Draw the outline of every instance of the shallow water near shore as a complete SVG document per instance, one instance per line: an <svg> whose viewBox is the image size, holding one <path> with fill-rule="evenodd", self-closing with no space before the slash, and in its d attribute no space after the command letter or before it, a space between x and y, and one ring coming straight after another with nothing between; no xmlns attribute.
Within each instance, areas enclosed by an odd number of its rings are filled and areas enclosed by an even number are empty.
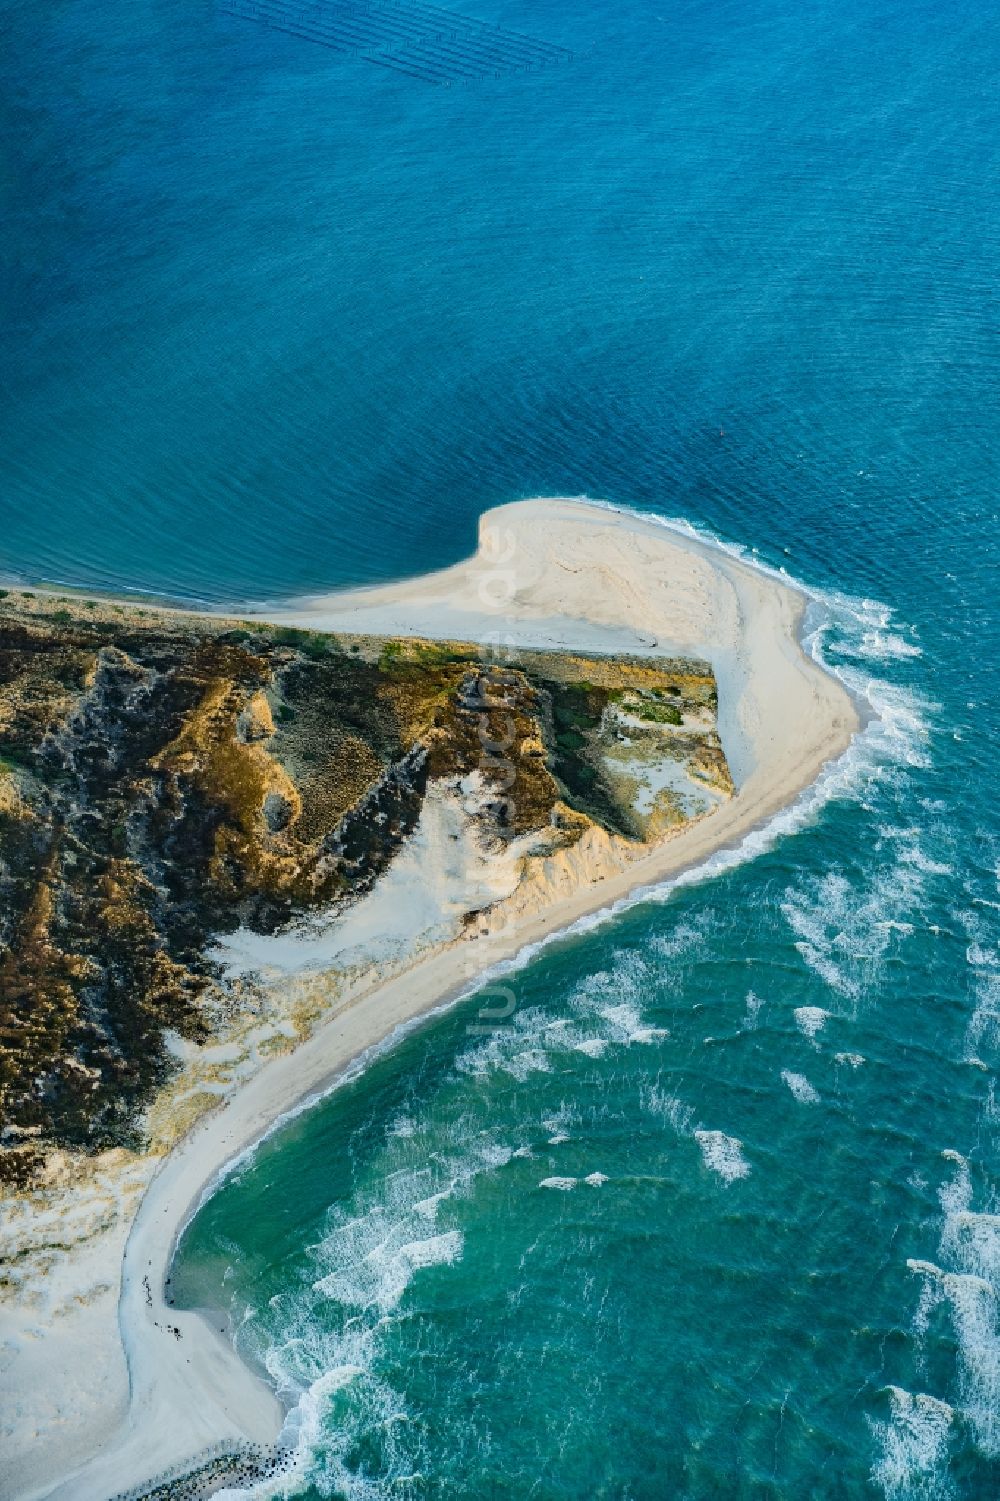
<svg viewBox="0 0 1000 1501"><path fill-rule="evenodd" d="M847 759L756 854L547 947L513 976L514 1016L483 1036L476 997L429 1024L270 1140L206 1205L186 1234L174 1277L184 1301L228 1311L240 1351L266 1368L288 1405L298 1471L269 1493L299 1497L686 1498L992 1501L1000 1491L1000 1095L1000 890L996 416L1000 399L992 301L1000 270L995 193L1000 140L991 88L1000 60L1000 20L986 4L751 4L479 6L476 13L574 48L578 62L469 89L437 90L218 13L165 0L39 8L13 0L1 64L14 154L4 191L19 278L0 364L7 397L0 450L0 571L221 604L409 575L469 553L482 509L520 495L584 493L673 517L748 548L817 591L813 645L873 706L873 722Z"/></svg>
<svg viewBox="0 0 1000 1501"><path fill-rule="evenodd" d="M518 1003L512 1019L483 1035L481 995L436 1020L265 1143L200 1213L184 1240L175 1283L184 1301L227 1306L243 1355L263 1365L292 1410L285 1438L298 1445L299 1472L288 1495L714 1496L738 1479L744 1495L992 1496L1000 1470L995 1171L1000 1108L995 1098L997 841L954 818L953 740L956 728L926 693L914 636L871 606L830 600L823 649L856 686L864 681L880 714L827 782L825 804L761 855L551 945L511 977Z"/></svg>

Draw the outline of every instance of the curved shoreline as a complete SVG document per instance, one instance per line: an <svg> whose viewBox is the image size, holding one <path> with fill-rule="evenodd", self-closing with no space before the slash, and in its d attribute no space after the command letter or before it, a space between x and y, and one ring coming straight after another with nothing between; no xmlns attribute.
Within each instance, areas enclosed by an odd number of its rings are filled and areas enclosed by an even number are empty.
<svg viewBox="0 0 1000 1501"><path fill-rule="evenodd" d="M629 512L577 501L528 501L487 512L480 520L480 551L465 563L404 583L306 599L266 611L268 620L320 629L460 639L500 634L511 647L701 654L713 661L720 688L720 728L740 789L730 803L628 866L494 932L432 951L389 979L379 977L343 992L334 1010L295 1051L270 1060L167 1156L142 1199L125 1246L118 1317L131 1388L127 1411L108 1413L95 1458L70 1470L53 1442L31 1488L15 1495L64 1501L101 1501L190 1458L221 1439L273 1442L284 1418L277 1398L200 1316L170 1308L163 1293L179 1235L227 1167L296 1110L337 1084L364 1056L473 990L486 973L629 897L635 900L741 843L790 807L850 743L861 721L846 688L807 656L800 640L806 593L722 548Z"/></svg>

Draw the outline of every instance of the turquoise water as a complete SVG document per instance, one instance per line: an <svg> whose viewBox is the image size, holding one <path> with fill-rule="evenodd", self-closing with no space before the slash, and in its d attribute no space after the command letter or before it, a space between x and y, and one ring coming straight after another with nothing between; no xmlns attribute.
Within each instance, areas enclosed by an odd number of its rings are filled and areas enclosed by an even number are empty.
<svg viewBox="0 0 1000 1501"><path fill-rule="evenodd" d="M290 1406L297 1497L713 1498L991 1501L1000 1491L1000 1098L997 530L998 75L1000 18L984 4L782 2L477 4L478 14L573 48L574 64L466 89L438 90L178 0L60 0L43 8L6 0L3 56L5 336L1 342L0 571L224 602L395 576L444 563L469 550L481 509L522 494L582 492L689 520L786 568L816 591L814 648L874 706L866 736L798 810L732 862L548 948L508 978L518 998L511 1022L483 1037L477 997L429 1024L266 1144L208 1203L188 1233L177 1275L189 1302L228 1309L243 1353L263 1363Z"/></svg>
<svg viewBox="0 0 1000 1501"><path fill-rule="evenodd" d="M498 1004L488 990L434 1021L266 1142L201 1211L182 1247L179 1287L184 1301L228 1308L242 1353L262 1364L288 1403L302 1469L288 1494L311 1497L994 1497L1000 1478L1000 1217L997 1213L998 842L970 791L989 765L984 710L931 702L933 644L875 609L829 599L822 648L880 710L860 744L797 810L722 869L552 945L503 981L518 997L513 1019L482 1036L481 1008Z"/></svg>

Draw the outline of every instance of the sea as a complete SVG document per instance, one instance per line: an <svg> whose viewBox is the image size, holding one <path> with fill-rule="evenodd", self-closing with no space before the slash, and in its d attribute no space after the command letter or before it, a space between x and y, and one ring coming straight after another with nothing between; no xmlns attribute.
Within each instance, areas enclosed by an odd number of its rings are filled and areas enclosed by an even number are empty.
<svg viewBox="0 0 1000 1501"><path fill-rule="evenodd" d="M1000 668L998 533L1000 378L1000 12L982 0L468 0L478 29L421 4L190 0L2 0L0 572L11 578L225 606L407 576L469 554L482 510L522 496L579 494L675 521L809 590L808 646L864 703L866 728L800 801L736 850L557 939L379 1054L229 1173L186 1230L175 1271L179 1302L218 1309L287 1405L288 1473L231 1495L319 1501L994 1501L1000 1494ZM417 53L329 45L333 12L352 37L412 22L433 38Z"/></svg>

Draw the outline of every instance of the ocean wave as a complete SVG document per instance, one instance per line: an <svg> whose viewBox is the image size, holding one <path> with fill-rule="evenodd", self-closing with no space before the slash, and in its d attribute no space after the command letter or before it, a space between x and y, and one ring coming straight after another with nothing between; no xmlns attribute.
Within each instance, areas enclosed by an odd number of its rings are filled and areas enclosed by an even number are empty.
<svg viewBox="0 0 1000 1501"><path fill-rule="evenodd" d="M1000 956L988 941L986 924L977 913L963 913L962 919L970 935L966 953L973 1010L967 1028L965 1041L966 1057L977 1060L983 1051L995 1059L1000 1052Z"/></svg>
<svg viewBox="0 0 1000 1501"><path fill-rule="evenodd" d="M730 1183L748 1177L751 1172L751 1167L744 1154L743 1142L737 1137L698 1123L693 1107L656 1085L645 1084L640 1091L640 1102L645 1112L666 1122L679 1137L693 1140L699 1147L705 1167Z"/></svg>
<svg viewBox="0 0 1000 1501"><path fill-rule="evenodd" d="M947 1474L950 1437L954 1413L948 1404L927 1394L914 1394L893 1385L888 1390L891 1410L888 1422L871 1424L882 1449L872 1471L872 1480L881 1487L888 1501L945 1501L954 1495L954 1488Z"/></svg>
<svg viewBox="0 0 1000 1501"><path fill-rule="evenodd" d="M457 1229L423 1239L393 1244L400 1228L393 1226L387 1238L375 1244L365 1241L362 1254L358 1254L358 1248L353 1242L348 1251L349 1261L313 1284L314 1290L345 1305L363 1309L376 1306L383 1315L398 1305L417 1270L436 1265L450 1265L459 1259L462 1249L462 1235ZM431 1201L422 1201L422 1205L430 1205Z"/></svg>
<svg viewBox="0 0 1000 1501"><path fill-rule="evenodd" d="M416 1147L413 1133L399 1133L395 1118L386 1129L382 1159L371 1187L330 1208L321 1238L306 1251L311 1274L296 1288L276 1299L268 1313L255 1319L249 1339L275 1387L290 1409L280 1441L293 1452L292 1468L283 1477L231 1494L266 1498L297 1495L309 1483L323 1495L338 1495L356 1501L398 1494L398 1486L421 1462L419 1431L411 1425L403 1397L377 1372L387 1330L406 1313L400 1308L415 1279L434 1269L450 1268L463 1258L464 1234L456 1225L436 1227L444 1205L469 1191L480 1175L497 1171L521 1154L491 1130L479 1131L464 1117L438 1125L423 1149ZM357 1444L376 1436L377 1460L370 1468L357 1467ZM333 1319L324 1309L338 1310Z"/></svg>
<svg viewBox="0 0 1000 1501"><path fill-rule="evenodd" d="M820 1099L819 1093L804 1075L788 1070L782 1070L780 1076L797 1102L807 1104L818 1103Z"/></svg>
<svg viewBox="0 0 1000 1501"><path fill-rule="evenodd" d="M856 1006L866 990L877 984L883 962L893 947L914 933L912 918L920 909L924 898L926 868L911 858L912 844L904 844L902 848L887 848L889 858L882 868L866 871L861 881L838 870L800 879L786 890L780 909L795 936L795 946L805 963L834 991ZM876 850L872 858L879 859L880 851Z"/></svg>
<svg viewBox="0 0 1000 1501"><path fill-rule="evenodd" d="M969 1162L960 1154L950 1150L944 1154L954 1169L952 1177L943 1183L938 1193L943 1215L937 1262L910 1257L906 1266L924 1282L914 1319L914 1331L919 1341L925 1337L933 1310L942 1304L948 1306L957 1347L958 1405L980 1452L992 1460L1000 1457L1000 1309L997 1290L1000 1285L1000 1215L972 1210L974 1190Z"/></svg>
<svg viewBox="0 0 1000 1501"><path fill-rule="evenodd" d="M713 914L706 912L696 918L677 923L671 932L654 935L649 941L649 951L660 958L673 961L704 952L717 926Z"/></svg>
<svg viewBox="0 0 1000 1501"><path fill-rule="evenodd" d="M751 1169L743 1153L743 1143L737 1138L716 1130L695 1129L693 1135L701 1151L705 1166L729 1183L748 1177Z"/></svg>
<svg viewBox="0 0 1000 1501"><path fill-rule="evenodd" d="M808 1038L814 1041L825 1026L829 1013L825 1010L816 1006L802 1006L794 1009L793 1015L797 1028Z"/></svg>
<svg viewBox="0 0 1000 1501"><path fill-rule="evenodd" d="M922 656L922 650L918 644L883 627L863 634L862 640L855 648L855 654L864 659L880 662L904 660Z"/></svg>
<svg viewBox="0 0 1000 1501"><path fill-rule="evenodd" d="M650 967L641 956L630 950L617 950L613 956L613 968L597 970L575 985L568 998L569 1016L554 1018L541 1007L524 1007L509 1020L460 1054L454 1067L461 1073L484 1075L500 1070L523 1082L532 1072L550 1072L556 1057L574 1052L597 1060L611 1048L650 1045L670 1036L668 1030L646 1022L642 1000L651 987L670 989L676 982L676 972Z"/></svg>
<svg viewBox="0 0 1000 1501"><path fill-rule="evenodd" d="M996 1290L990 1281L974 1273L947 1271L928 1261L909 1259L908 1268L925 1279L929 1290L919 1306L918 1315L925 1323L937 1302L946 1302L949 1308L958 1349L959 1381L959 1406L981 1453L992 1460L1000 1456L1000 1336Z"/></svg>
<svg viewBox="0 0 1000 1501"><path fill-rule="evenodd" d="M544 1117L542 1121L543 1128L550 1133L547 1139L547 1145L554 1146L563 1144L571 1140L570 1126L575 1127L579 1122L579 1113L563 1104L556 1113Z"/></svg>
<svg viewBox="0 0 1000 1501"><path fill-rule="evenodd" d="M668 1122L679 1136L694 1136L694 1109L675 1096L661 1089L657 1086L645 1085L640 1092L640 1100L645 1112Z"/></svg>
<svg viewBox="0 0 1000 1501"><path fill-rule="evenodd" d="M763 998L759 997L752 990L747 992L745 1007L744 1025L749 1031L757 1028L760 1012L764 1003Z"/></svg>
<svg viewBox="0 0 1000 1501"><path fill-rule="evenodd" d="M635 1043L648 1044L670 1035L666 1029L648 1026L644 1024L641 1011L634 1003L625 1001L614 1005L599 1006L596 1011L608 1025L611 1033L609 1040L624 1045Z"/></svg>
<svg viewBox="0 0 1000 1501"><path fill-rule="evenodd" d="M607 1038L587 1038L573 1044L575 1050L591 1058L600 1058L611 1044Z"/></svg>

